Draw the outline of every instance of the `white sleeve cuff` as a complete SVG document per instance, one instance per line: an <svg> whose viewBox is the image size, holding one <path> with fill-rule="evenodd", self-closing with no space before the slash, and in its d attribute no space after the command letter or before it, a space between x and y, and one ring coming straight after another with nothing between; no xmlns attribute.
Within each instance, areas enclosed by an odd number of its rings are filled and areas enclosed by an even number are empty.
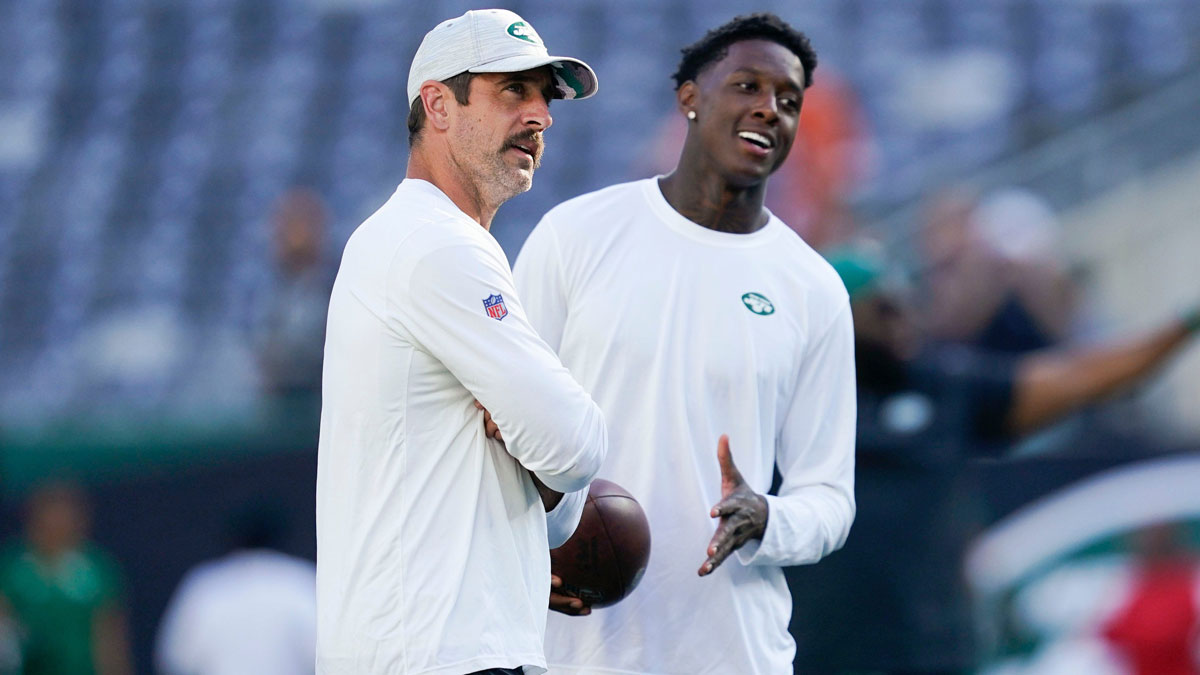
<svg viewBox="0 0 1200 675"><path fill-rule="evenodd" d="M585 487L584 489L564 494L562 498L556 506L546 514L547 522L547 532L549 548L554 549L564 544L575 531L580 521L583 509L586 503L589 488Z"/></svg>
<svg viewBox="0 0 1200 675"><path fill-rule="evenodd" d="M753 539L747 542L740 548L736 550L735 554L741 563L746 566L766 563L773 560L772 551L778 551L780 547L779 534L780 527L776 523L776 519L770 516L776 513L775 502L779 497L769 495L763 495L767 503L768 513L767 526L761 539Z"/></svg>

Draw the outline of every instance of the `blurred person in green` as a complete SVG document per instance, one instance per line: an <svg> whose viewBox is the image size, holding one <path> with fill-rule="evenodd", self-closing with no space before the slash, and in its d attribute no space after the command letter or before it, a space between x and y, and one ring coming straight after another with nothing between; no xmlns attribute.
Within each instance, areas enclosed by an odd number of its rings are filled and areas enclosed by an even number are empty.
<svg viewBox="0 0 1200 675"><path fill-rule="evenodd" d="M118 566L112 558L87 541L89 523L87 503L79 488L61 482L37 488L28 501L24 538L0 551L0 613L16 627L22 672L29 675L126 675L132 671L126 624L121 598L122 588Z"/></svg>

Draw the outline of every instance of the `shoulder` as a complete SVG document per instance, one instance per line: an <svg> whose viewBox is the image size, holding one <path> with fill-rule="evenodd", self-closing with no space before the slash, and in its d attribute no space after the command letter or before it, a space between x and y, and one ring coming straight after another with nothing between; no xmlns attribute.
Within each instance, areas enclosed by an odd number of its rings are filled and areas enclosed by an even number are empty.
<svg viewBox="0 0 1200 675"><path fill-rule="evenodd" d="M378 254L379 247L394 247L404 243L405 249L414 246L436 246L444 241L452 243L457 239L469 240L469 224L481 229L457 209L430 186L426 189L406 183L401 184L389 199L354 230L346 248L358 247Z"/></svg>
<svg viewBox="0 0 1200 675"><path fill-rule="evenodd" d="M529 260L550 256L563 256L580 264L580 259L590 259L609 247L613 242L625 240L638 214L646 214L650 209L645 195L647 186L654 178L613 185L575 197L559 204L545 214L528 236L518 258L518 267L527 267Z"/></svg>
<svg viewBox="0 0 1200 675"><path fill-rule="evenodd" d="M316 574L316 567L314 561L272 550L258 552L259 558L263 565L276 571L280 575L303 581L314 581Z"/></svg>
<svg viewBox="0 0 1200 675"><path fill-rule="evenodd" d="M380 273L399 281L411 279L414 274L435 275L468 269L479 265L499 269L507 269L507 259L495 238L477 223L460 214L437 207L415 214L407 206L390 202L361 225L348 242L342 263L343 270L349 265L369 268L378 265Z"/></svg>
<svg viewBox="0 0 1200 675"><path fill-rule="evenodd" d="M558 232L589 231L594 221L601 220L611 223L615 211L623 209L640 209L644 207L646 186L653 178L613 185L566 200L553 208L544 216L539 226L553 228Z"/></svg>
<svg viewBox="0 0 1200 675"><path fill-rule="evenodd" d="M787 274L793 277L795 283L804 288L812 307L830 313L830 321L844 309L849 310L849 296L840 277L828 261L778 218L772 215L769 227L780 228L780 233L775 239L775 245L770 248L770 255L783 264Z"/></svg>
<svg viewBox="0 0 1200 675"><path fill-rule="evenodd" d="M236 579L251 578L269 578L281 581L314 582L316 573L315 564L308 560L271 550L240 550L198 564L186 573L180 585L181 590L192 592L201 591L210 587L225 587Z"/></svg>
<svg viewBox="0 0 1200 675"><path fill-rule="evenodd" d="M401 245L405 248L422 247L437 247L442 244L469 243L476 240L473 230L478 230L483 234L487 233L460 210L437 188L425 181L406 179L397 188L384 204L362 222L353 232L347 245L347 251L354 248L376 255L382 250L388 251Z"/></svg>
<svg viewBox="0 0 1200 675"><path fill-rule="evenodd" d="M107 551L93 544L88 544L82 549L82 553L86 561L109 580L117 580L121 575L121 565L113 555Z"/></svg>

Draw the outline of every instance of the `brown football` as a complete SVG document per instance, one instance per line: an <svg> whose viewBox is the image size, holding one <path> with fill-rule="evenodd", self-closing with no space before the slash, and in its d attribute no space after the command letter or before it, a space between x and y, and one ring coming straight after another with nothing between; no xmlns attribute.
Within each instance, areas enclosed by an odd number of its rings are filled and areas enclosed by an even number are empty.
<svg viewBox="0 0 1200 675"><path fill-rule="evenodd" d="M651 546L650 532L647 518L639 503L630 493L615 483L597 478L591 484L579 525L570 539L560 547L550 551L552 572L564 580L560 593L580 598L593 607L605 607L615 603L630 594L640 581L648 563Z"/></svg>

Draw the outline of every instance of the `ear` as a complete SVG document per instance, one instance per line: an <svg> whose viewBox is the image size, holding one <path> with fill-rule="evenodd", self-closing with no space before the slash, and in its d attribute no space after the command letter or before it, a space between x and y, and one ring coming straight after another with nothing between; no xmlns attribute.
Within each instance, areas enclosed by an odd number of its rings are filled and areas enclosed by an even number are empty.
<svg viewBox="0 0 1200 675"><path fill-rule="evenodd" d="M424 106L427 122L431 127L440 131L448 130L450 113L448 102L453 98L453 93L443 83L432 80L428 80L422 84L419 93L421 99Z"/></svg>
<svg viewBox="0 0 1200 675"><path fill-rule="evenodd" d="M697 85L692 79L680 85L676 93L677 99L677 105L681 113L686 115L689 110L694 110L698 101L699 94Z"/></svg>

